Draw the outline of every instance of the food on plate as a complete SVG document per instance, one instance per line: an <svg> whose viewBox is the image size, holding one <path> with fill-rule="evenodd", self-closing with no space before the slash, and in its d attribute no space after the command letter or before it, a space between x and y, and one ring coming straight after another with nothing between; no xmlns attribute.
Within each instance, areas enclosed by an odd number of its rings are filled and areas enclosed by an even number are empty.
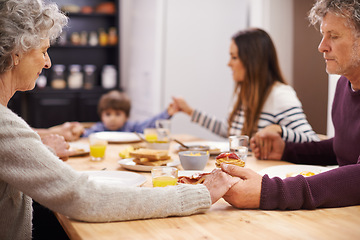
<svg viewBox="0 0 360 240"><path fill-rule="evenodd" d="M134 158L133 161L135 163L138 165L155 166L163 166L168 165L166 164L173 161L171 159L165 160L157 160L146 158Z"/></svg>
<svg viewBox="0 0 360 240"><path fill-rule="evenodd" d="M216 162L215 163L216 167L220 167L221 163L231 164L236 165L242 167L246 166L245 165L245 162L238 157L235 153L231 152L225 152L227 153L223 153L219 154L216 158Z"/></svg>
<svg viewBox="0 0 360 240"><path fill-rule="evenodd" d="M180 176L179 175L177 183L190 184L201 184L205 181L206 177L211 173L197 173L191 176Z"/></svg>
<svg viewBox="0 0 360 240"><path fill-rule="evenodd" d="M131 157L140 158L147 158L151 160L166 160L170 159L170 157L167 150L160 150L144 148L142 148L132 151L129 152L129 153Z"/></svg>
<svg viewBox="0 0 360 240"><path fill-rule="evenodd" d="M86 147L82 145L70 143L70 147L69 149L70 153L69 156L79 156L84 155L89 153L89 150L86 144Z"/></svg>
<svg viewBox="0 0 360 240"><path fill-rule="evenodd" d="M86 149L74 147L70 147L69 151L75 154L85 154L86 153L85 150Z"/></svg>
<svg viewBox="0 0 360 240"><path fill-rule="evenodd" d="M286 174L286 177L293 177L299 175L301 175L307 177L316 175L317 173L309 171L302 171L300 172L291 172Z"/></svg>
<svg viewBox="0 0 360 240"><path fill-rule="evenodd" d="M130 157L134 157L133 162L134 162L138 165L159 166L163 166L172 161L171 157L168 155L168 151L166 150L159 150L143 148L139 148L141 149L134 150L129 152Z"/></svg>
<svg viewBox="0 0 360 240"><path fill-rule="evenodd" d="M133 146L130 146L120 152L119 155L120 157L124 159L129 158L130 158L130 152L135 150Z"/></svg>

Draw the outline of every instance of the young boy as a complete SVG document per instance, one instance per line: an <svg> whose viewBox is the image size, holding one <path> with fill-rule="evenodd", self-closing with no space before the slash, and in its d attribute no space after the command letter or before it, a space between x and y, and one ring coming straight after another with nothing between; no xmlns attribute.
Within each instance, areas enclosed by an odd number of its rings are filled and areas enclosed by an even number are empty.
<svg viewBox="0 0 360 240"><path fill-rule="evenodd" d="M142 133L145 128L154 128L156 120L161 119L170 119L178 110L176 106L172 104L169 104L168 109L164 111L157 115L151 118L141 122L136 122L128 121L129 113L130 115L131 104L129 99L126 94L117 90L112 90L101 97L98 104L98 112L100 116L101 120L91 127L92 128L85 129L83 137L88 137L92 133L104 131L134 132L138 132Z"/></svg>

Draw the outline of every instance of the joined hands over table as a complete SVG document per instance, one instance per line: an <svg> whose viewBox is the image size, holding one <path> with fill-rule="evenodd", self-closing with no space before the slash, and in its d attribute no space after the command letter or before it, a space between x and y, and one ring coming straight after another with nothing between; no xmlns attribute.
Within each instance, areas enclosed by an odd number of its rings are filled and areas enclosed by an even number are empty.
<svg viewBox="0 0 360 240"><path fill-rule="evenodd" d="M360 220L360 206L311 210L283 211L243 210L234 208L222 199L210 208L206 213L184 217L170 217L166 218L105 223L91 223L75 221L57 213L56 216L71 239L198 239L327 239L360 239L360 229L357 224ZM72 157L65 163L80 171L98 171L104 169L108 171L129 171L118 165L119 152L134 143L128 144L109 144L104 161L92 162L89 155L84 156ZM246 167L258 171L271 166L290 164L286 162L258 160L251 156L246 160ZM189 135L176 135L175 138L185 142L202 140ZM151 176L150 172L136 172L146 177L147 181L141 187L152 187ZM211 157L204 171L210 171L215 168L215 159ZM175 143L169 148L173 159L179 159L174 147ZM87 143L88 139L79 139L79 143ZM178 170L182 170L180 165Z"/></svg>

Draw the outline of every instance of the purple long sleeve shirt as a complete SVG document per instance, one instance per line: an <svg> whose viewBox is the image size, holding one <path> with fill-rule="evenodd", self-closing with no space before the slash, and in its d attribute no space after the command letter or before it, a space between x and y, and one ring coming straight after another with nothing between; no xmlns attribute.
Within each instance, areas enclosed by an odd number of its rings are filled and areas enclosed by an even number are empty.
<svg viewBox="0 0 360 240"><path fill-rule="evenodd" d="M260 209L314 209L320 207L337 207L355 205L360 204L360 95L360 91L353 91L349 82L345 77L341 77L338 81L332 108L332 116L335 132L334 138L319 142L297 143L286 143L282 160L300 164L328 165L339 164L338 168L310 177L299 176L283 179L277 177L269 178L267 174L263 178L262 183Z"/></svg>

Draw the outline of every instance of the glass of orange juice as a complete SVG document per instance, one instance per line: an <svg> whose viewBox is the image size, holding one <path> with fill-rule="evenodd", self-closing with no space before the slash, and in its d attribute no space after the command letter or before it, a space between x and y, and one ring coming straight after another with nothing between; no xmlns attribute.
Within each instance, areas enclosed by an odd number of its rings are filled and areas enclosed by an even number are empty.
<svg viewBox="0 0 360 240"><path fill-rule="evenodd" d="M93 161L100 161L104 159L106 149L107 145L107 141L98 137L96 134L92 134L89 136L90 152L90 159Z"/></svg>
<svg viewBox="0 0 360 240"><path fill-rule="evenodd" d="M147 141L153 143L157 141L158 135L157 137L157 132L155 128L145 128L144 131L144 136Z"/></svg>
<svg viewBox="0 0 360 240"><path fill-rule="evenodd" d="M164 187L172 185L177 185L178 171L178 169L174 167L160 166L156 166L158 167L153 167L151 171L152 177L153 187Z"/></svg>

